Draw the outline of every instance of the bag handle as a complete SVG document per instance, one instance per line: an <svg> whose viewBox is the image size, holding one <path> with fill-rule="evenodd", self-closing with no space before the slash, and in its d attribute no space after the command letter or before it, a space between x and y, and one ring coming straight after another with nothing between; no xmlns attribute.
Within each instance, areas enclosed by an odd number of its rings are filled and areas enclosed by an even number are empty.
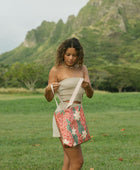
<svg viewBox="0 0 140 170"><path fill-rule="evenodd" d="M66 108L67 108L72 105L75 99L75 98L77 95L79 91L81 85L83 81L83 78L80 78L79 82L78 80L77 86L76 86L72 95L68 104Z"/></svg>
<svg viewBox="0 0 140 170"><path fill-rule="evenodd" d="M75 98L79 91L81 85L84 79L82 78L81 77L77 84L72 95L68 104L65 109L72 105L75 99ZM57 107L59 106L57 101L55 97L53 86L51 83L52 94L53 92L54 97ZM63 103L63 102L60 96L57 94L58 97L62 103Z"/></svg>
<svg viewBox="0 0 140 170"><path fill-rule="evenodd" d="M51 83L50 87L51 85L52 94L53 92L54 98L58 109L58 105L59 106L57 101L55 97L54 88L53 90L53 85Z"/></svg>

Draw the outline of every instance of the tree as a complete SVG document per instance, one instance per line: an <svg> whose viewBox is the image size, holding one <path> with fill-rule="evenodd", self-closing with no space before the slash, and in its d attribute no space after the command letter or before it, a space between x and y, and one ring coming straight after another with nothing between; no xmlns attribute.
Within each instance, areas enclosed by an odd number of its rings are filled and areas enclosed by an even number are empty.
<svg viewBox="0 0 140 170"><path fill-rule="evenodd" d="M129 78L131 83L133 87L136 91L140 91L140 69L136 69L135 68L131 69L131 70L129 74Z"/></svg>
<svg viewBox="0 0 140 170"><path fill-rule="evenodd" d="M89 74L91 82L91 83L95 89L99 89L106 80L110 75L107 71L99 69L97 69L89 68L88 71L89 69ZM102 89L103 91L103 86Z"/></svg>
<svg viewBox="0 0 140 170"><path fill-rule="evenodd" d="M18 62L14 63L16 64L13 64L10 71L12 76L14 77L12 78L16 77L17 81L22 82L29 90L34 91L35 87L35 86L37 82L44 72L44 67L41 65L39 65L35 63L28 63L28 64L26 63L22 64Z"/></svg>
<svg viewBox="0 0 140 170"><path fill-rule="evenodd" d="M135 75L133 74L132 73L132 69L130 68L126 68L118 66L113 66L115 67L110 67L106 68L109 72L111 74L110 78L107 79L107 80L109 83L112 89L113 88L117 88L119 92L122 92L124 88L125 89L129 87L133 87L134 86L133 82L135 81L133 80L137 78L133 76Z"/></svg>
<svg viewBox="0 0 140 170"><path fill-rule="evenodd" d="M9 69L8 66L6 66L2 64L0 64L0 87L3 87L5 82L4 74L5 76L5 74L8 70Z"/></svg>

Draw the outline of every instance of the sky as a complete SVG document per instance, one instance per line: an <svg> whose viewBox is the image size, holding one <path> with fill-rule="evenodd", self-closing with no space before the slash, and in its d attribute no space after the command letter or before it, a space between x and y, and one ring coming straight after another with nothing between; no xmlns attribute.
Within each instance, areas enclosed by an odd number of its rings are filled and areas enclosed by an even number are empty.
<svg viewBox="0 0 140 170"><path fill-rule="evenodd" d="M41 24L41 22L45 20L48 21L53 21L57 23L61 18L65 23L67 20L68 16L73 15L77 16L77 15L81 8L85 6L89 0L0 0L0 54L11 50L15 48L21 44L23 42L28 31L33 29L37 27Z"/></svg>

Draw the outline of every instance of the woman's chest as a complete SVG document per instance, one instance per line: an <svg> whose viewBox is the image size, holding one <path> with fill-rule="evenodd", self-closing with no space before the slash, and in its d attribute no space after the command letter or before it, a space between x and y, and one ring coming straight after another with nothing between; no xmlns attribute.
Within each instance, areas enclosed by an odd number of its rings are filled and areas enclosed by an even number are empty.
<svg viewBox="0 0 140 170"><path fill-rule="evenodd" d="M61 81L68 78L73 77L84 77L84 74L82 70L74 70L70 69L72 70L65 69L64 70L60 70L57 75L58 82L59 81Z"/></svg>

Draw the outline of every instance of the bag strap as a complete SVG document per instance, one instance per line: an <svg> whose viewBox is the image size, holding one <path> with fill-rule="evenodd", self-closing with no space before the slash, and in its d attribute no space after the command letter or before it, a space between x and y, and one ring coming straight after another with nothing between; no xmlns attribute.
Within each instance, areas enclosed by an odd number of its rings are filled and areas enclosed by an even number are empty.
<svg viewBox="0 0 140 170"><path fill-rule="evenodd" d="M51 85L52 94L53 92L54 98L58 109L58 105L59 106L57 101L55 97L54 88L53 90L53 85L51 83L50 87Z"/></svg>
<svg viewBox="0 0 140 170"><path fill-rule="evenodd" d="M79 78L81 79L79 80L76 87L75 88L70 100L67 106L67 108L72 105L74 101L76 96L77 96L78 93L81 85L83 81L83 78Z"/></svg>
<svg viewBox="0 0 140 170"><path fill-rule="evenodd" d="M83 77L82 79L81 77L77 84L72 95L68 104L65 109L72 105L75 99L75 98L79 91L81 85L83 81ZM51 83L51 87L54 97L57 107L58 107L58 103L55 97L53 86ZM63 102L59 94L57 94L58 97L61 102L63 103Z"/></svg>

